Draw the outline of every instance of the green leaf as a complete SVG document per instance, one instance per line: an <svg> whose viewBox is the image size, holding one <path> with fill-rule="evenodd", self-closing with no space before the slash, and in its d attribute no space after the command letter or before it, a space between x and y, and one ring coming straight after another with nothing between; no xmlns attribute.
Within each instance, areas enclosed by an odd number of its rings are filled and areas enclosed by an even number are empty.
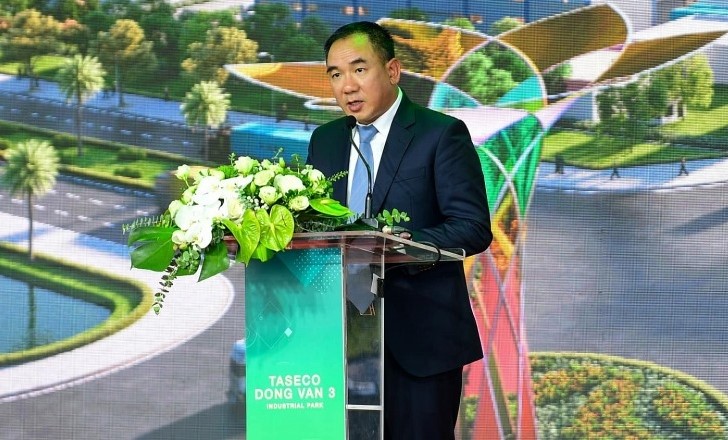
<svg viewBox="0 0 728 440"><path fill-rule="evenodd" d="M313 199L309 200L311 208L320 213L326 215L333 217L350 217L355 214L335 199L327 198L321 198L319 199Z"/></svg>
<svg viewBox="0 0 728 440"><path fill-rule="evenodd" d="M251 258L260 241L260 225L254 211L249 209L244 212L241 224L237 224L232 221L227 219L223 220L223 223L236 239L239 245L239 249L235 260L247 265Z"/></svg>
<svg viewBox="0 0 728 440"><path fill-rule="evenodd" d="M130 252L132 267L155 271L164 271L170 263L174 255L174 245L171 239L171 233L169 239L154 241L143 244Z"/></svg>
<svg viewBox="0 0 728 440"><path fill-rule="evenodd" d="M252 258L256 259L262 262L265 262L271 259L276 255L276 251L271 250L261 244L255 250L252 256Z"/></svg>
<svg viewBox="0 0 728 440"><path fill-rule="evenodd" d="M169 240L171 239L172 233L178 228L172 227L148 226L136 228L130 233L128 240L128 245L139 241L146 241Z"/></svg>
<svg viewBox="0 0 728 440"><path fill-rule="evenodd" d="M271 209L270 215L263 210L256 211L256 216L261 226L260 237L260 243L267 248L273 251L281 251L289 244L293 236L294 226L293 214L285 207L280 205L274 205Z"/></svg>
<svg viewBox="0 0 728 440"><path fill-rule="evenodd" d="M229 268L230 264L226 246L223 241L217 243L206 251L203 261L200 274L198 281L201 281L223 272Z"/></svg>

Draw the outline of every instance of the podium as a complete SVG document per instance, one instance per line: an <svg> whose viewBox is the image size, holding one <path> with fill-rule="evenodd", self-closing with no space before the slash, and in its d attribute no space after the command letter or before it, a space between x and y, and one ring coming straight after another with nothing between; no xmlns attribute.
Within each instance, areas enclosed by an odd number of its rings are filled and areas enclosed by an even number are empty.
<svg viewBox="0 0 728 440"><path fill-rule="evenodd" d="M381 439L383 432L383 354L385 299L381 292L388 270L400 265L425 264L461 260L465 257L456 250L444 250L376 231L297 233L287 249L266 262L251 261L245 270L246 366L246 439L251 440L366 440Z"/></svg>

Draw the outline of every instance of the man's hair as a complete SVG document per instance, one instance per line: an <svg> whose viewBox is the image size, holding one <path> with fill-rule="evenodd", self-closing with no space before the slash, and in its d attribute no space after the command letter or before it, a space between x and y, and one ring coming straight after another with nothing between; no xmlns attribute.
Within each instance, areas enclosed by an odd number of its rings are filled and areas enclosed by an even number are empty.
<svg viewBox="0 0 728 440"><path fill-rule="evenodd" d="M324 52L326 61L331 47L336 41L347 38L353 35L366 35L375 52L385 63L395 57L394 44L393 38L389 32L378 24L367 21L360 21L347 24L336 30L327 40L324 45Z"/></svg>

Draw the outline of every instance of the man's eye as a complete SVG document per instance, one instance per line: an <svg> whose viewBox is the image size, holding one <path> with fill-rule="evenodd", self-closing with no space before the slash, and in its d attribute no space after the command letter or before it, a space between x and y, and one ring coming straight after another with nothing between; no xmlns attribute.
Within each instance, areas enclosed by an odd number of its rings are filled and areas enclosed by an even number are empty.
<svg viewBox="0 0 728 440"><path fill-rule="evenodd" d="M333 79L338 78L340 75L340 73L332 73L330 77Z"/></svg>
<svg viewBox="0 0 728 440"><path fill-rule="evenodd" d="M365 68L361 67L359 68L357 68L356 71L357 73L361 73L365 71Z"/></svg>

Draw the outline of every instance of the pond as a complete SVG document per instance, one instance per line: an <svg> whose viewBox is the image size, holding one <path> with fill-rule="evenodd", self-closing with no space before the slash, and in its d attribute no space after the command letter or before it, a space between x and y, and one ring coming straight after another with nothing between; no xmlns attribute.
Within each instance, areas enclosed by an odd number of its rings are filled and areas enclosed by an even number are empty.
<svg viewBox="0 0 728 440"><path fill-rule="evenodd" d="M111 310L98 305L9 278L0 275L0 354L19 351L55 342L85 331L105 321L111 315Z"/></svg>

